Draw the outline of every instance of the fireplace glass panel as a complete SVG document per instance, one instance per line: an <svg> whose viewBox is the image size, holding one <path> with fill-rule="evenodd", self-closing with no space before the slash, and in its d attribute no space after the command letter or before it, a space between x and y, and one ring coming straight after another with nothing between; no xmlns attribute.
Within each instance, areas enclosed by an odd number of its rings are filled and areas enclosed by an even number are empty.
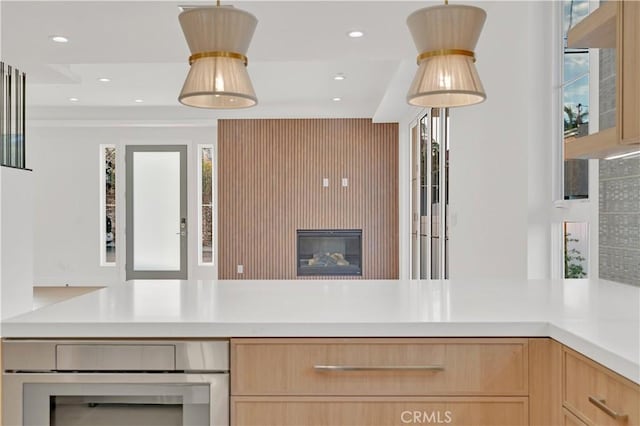
<svg viewBox="0 0 640 426"><path fill-rule="evenodd" d="M349 275L362 276L362 230L297 230L297 275L302 276Z"/></svg>

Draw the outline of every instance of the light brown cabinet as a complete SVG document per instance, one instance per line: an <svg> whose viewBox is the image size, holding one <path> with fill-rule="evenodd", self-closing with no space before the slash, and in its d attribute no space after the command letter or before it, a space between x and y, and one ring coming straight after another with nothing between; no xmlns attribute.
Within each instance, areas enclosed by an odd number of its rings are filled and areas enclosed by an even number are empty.
<svg viewBox="0 0 640 426"><path fill-rule="evenodd" d="M640 426L640 387L550 338L272 338L264 339L231 339L231 426L381 426L415 424L483 425L580 426Z"/></svg>
<svg viewBox="0 0 640 426"><path fill-rule="evenodd" d="M599 158L640 149L640 80L638 76L640 71L640 3L636 0L621 0L603 3L599 8L569 31L567 43L569 47L582 48L616 48L616 71L617 75L616 90L616 127L603 130L597 133L571 140L565 141L565 158Z"/></svg>
<svg viewBox="0 0 640 426"><path fill-rule="evenodd" d="M563 412L564 423L562 424L565 426L587 426L586 424L568 410L564 409Z"/></svg>
<svg viewBox="0 0 640 426"><path fill-rule="evenodd" d="M390 426L412 424L440 424L486 426L523 426L528 424L528 403L526 397L475 397L440 397L340 397L336 398L316 397L234 397L232 403L232 418L235 425L252 426L293 426L312 425L351 426Z"/></svg>
<svg viewBox="0 0 640 426"><path fill-rule="evenodd" d="M323 395L327 396L350 395L468 395L503 395L526 396L528 392L528 339L356 339L250 339L232 340L231 355L238 373L232 376L232 395Z"/></svg>
<svg viewBox="0 0 640 426"><path fill-rule="evenodd" d="M367 338L339 339L231 339L231 409L232 425L241 426L257 425L324 426L356 425L363 426L416 424L495 425L515 426L529 424L529 360L528 339L470 339L400 339L371 339Z"/></svg>
<svg viewBox="0 0 640 426"><path fill-rule="evenodd" d="M564 408L587 425L617 426L624 425L640 425L640 387L570 349L564 347L563 354L563 404Z"/></svg>

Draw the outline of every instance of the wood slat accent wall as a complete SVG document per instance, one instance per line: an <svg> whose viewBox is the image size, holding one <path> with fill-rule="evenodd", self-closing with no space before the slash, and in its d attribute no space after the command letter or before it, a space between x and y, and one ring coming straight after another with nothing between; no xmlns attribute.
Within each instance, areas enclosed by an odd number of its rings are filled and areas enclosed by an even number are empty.
<svg viewBox="0 0 640 426"><path fill-rule="evenodd" d="M267 119L263 120L220 120L218 126L218 197L219 279L296 279L296 230L301 229L362 229L363 253L363 279L396 279L398 275L398 124L373 124L370 119ZM237 274L237 264L244 264L244 274ZM328 189L322 186L323 177L331 180ZM348 178L348 187L341 187L341 178Z"/></svg>

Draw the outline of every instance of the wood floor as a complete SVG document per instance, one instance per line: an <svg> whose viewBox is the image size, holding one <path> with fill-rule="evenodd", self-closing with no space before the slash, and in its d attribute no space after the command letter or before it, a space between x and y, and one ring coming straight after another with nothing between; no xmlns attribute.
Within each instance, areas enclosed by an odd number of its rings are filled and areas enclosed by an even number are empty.
<svg viewBox="0 0 640 426"><path fill-rule="evenodd" d="M50 304L56 303L75 297L104 288L102 287L77 287L33 287L33 308L34 310Z"/></svg>

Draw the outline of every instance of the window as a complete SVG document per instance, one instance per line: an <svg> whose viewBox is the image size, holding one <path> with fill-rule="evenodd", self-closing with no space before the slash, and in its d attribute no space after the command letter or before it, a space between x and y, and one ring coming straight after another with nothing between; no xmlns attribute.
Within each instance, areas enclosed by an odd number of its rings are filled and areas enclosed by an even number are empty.
<svg viewBox="0 0 640 426"><path fill-rule="evenodd" d="M198 173L199 215L198 219L199 237L199 243L198 248L200 265L213 265L213 145L198 145Z"/></svg>
<svg viewBox="0 0 640 426"><path fill-rule="evenodd" d="M556 22L554 47L556 64L555 79L558 83L556 120L556 155L554 159L554 198L551 235L551 277L556 278L582 278L598 276L598 160L565 159L565 149L582 138L599 131L601 106L599 88L602 79L600 61L601 57L599 49L580 49L567 47L569 29L574 27L598 6L598 2L583 0L562 0L556 4L555 15Z"/></svg>
<svg viewBox="0 0 640 426"><path fill-rule="evenodd" d="M589 14L589 0L564 0L562 4L563 67L562 80L563 121L564 143L571 143L571 141L589 134L589 106L590 102L589 97L589 71L590 65L588 49L576 49L567 47L567 36L568 30ZM576 159L564 160L564 191L563 198L567 200L588 198L589 186L588 160Z"/></svg>
<svg viewBox="0 0 640 426"><path fill-rule="evenodd" d="M25 94L26 78L25 73L20 71L16 68L0 62L0 164L4 166L19 168L25 168L25 130L26 126L25 115Z"/></svg>
<svg viewBox="0 0 640 426"><path fill-rule="evenodd" d="M113 266L116 262L116 148L112 145L100 145L100 163L101 167L100 184L101 189L100 206L100 245L101 249L100 253L102 266Z"/></svg>
<svg viewBox="0 0 640 426"><path fill-rule="evenodd" d="M448 214L449 144L448 140L449 118L448 109L431 109L428 114L421 118L412 132L412 153L413 157L412 176L413 211L412 218L412 278L417 279L445 279L449 277L449 250Z"/></svg>
<svg viewBox="0 0 640 426"><path fill-rule="evenodd" d="M588 278L588 249L589 245L588 238L588 224L577 222L564 222L563 230L564 238L564 278Z"/></svg>

